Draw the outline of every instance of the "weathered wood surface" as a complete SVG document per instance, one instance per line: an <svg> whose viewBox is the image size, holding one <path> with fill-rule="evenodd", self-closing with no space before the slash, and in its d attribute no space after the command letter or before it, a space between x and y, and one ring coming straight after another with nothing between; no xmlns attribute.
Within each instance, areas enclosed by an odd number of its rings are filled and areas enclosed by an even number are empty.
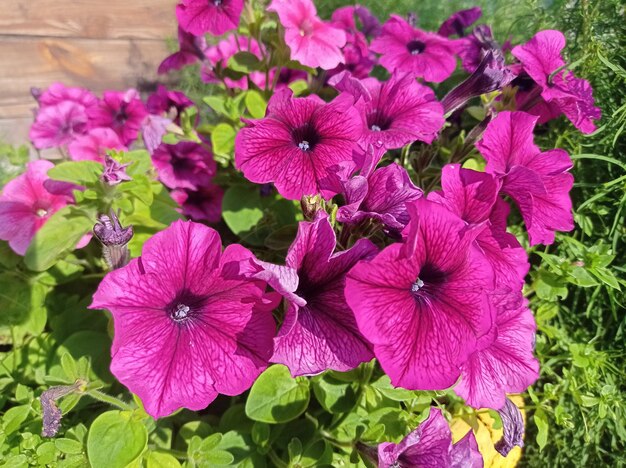
<svg viewBox="0 0 626 468"><path fill-rule="evenodd" d="M0 140L12 143L25 143L35 104L30 94L31 86L43 88L58 80L68 85L88 87L99 94L106 89L124 89L157 79L156 69L161 60L167 55L166 38L176 36L176 23L174 12L176 0L2 0L2 12L0 16Z"/></svg>

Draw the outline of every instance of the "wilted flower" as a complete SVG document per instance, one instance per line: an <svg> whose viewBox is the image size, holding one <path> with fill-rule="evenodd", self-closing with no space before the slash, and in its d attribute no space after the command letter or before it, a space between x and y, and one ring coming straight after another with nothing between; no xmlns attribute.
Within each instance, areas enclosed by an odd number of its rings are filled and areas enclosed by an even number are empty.
<svg viewBox="0 0 626 468"><path fill-rule="evenodd" d="M151 155L154 154L155 150L161 145L163 138L168 132L168 131L172 126L173 122L168 118L158 115L149 114L144 120L142 124L142 137L146 148Z"/></svg>
<svg viewBox="0 0 626 468"><path fill-rule="evenodd" d="M184 30L197 36L201 36L207 33L218 36L223 34L238 27L243 6L245 0L182 0L181 4L177 5L176 10L176 14L180 27Z"/></svg>
<svg viewBox="0 0 626 468"><path fill-rule="evenodd" d="M190 222L176 221L167 229L158 233L145 243L141 257L133 260L126 266L108 273L99 286L90 308L108 310L113 314L115 334L112 349L111 371L117 379L140 397L148 413L156 418L166 416L181 407L197 410L203 409L221 393L233 396L246 391L266 366L271 353L275 326L271 313L262 304L265 284L243 279L239 276L240 263L249 259L253 254L235 243L223 250L218 232L203 225Z"/></svg>
<svg viewBox="0 0 626 468"><path fill-rule="evenodd" d="M515 446L524 447L523 437L525 428L523 418L520 409L507 397L504 407L498 411L502 422L503 434L502 438L495 444L495 449L505 458Z"/></svg>
<svg viewBox="0 0 626 468"><path fill-rule="evenodd" d="M541 96L546 102L555 104L582 133L592 133L596 128L593 121L601 118L601 110L594 105L591 85L585 80L577 78L571 72L564 70L566 65L561 56L561 52L565 46L565 37L560 31L552 30L539 31L530 41L525 44L514 47L512 53L522 64L523 68L528 74L541 88Z"/></svg>
<svg viewBox="0 0 626 468"><path fill-rule="evenodd" d="M335 68L338 64L343 62L343 57L340 49L346 44L346 37L345 32L324 22L319 18L313 0L273 0L267 9L277 13L281 23L285 30L285 41L291 51L291 59L297 61L306 66L328 70Z"/></svg>
<svg viewBox="0 0 626 468"><path fill-rule="evenodd" d="M573 177L568 171L573 166L569 156L564 150L558 149L541 152L533 141L533 131L538 117L522 112L503 112L491 121L477 145L478 149L487 161L486 172L502 178L502 192L511 197L517 204L526 225L531 245L553 243L555 231L568 231L574 228L569 192L573 184Z"/></svg>
<svg viewBox="0 0 626 468"><path fill-rule="evenodd" d="M127 92L109 91L105 91L102 99L97 107L88 109L89 116L92 127L107 127L113 129L118 135L124 145L128 145L136 139L147 112L136 90L130 88Z"/></svg>
<svg viewBox="0 0 626 468"><path fill-rule="evenodd" d="M380 64L390 71L410 72L417 77L423 77L424 81L440 82L449 77L456 67L456 48L454 42L435 33L426 32L413 27L403 18L397 15L391 15L390 19L384 24L381 35L372 41L371 50L382 55L380 59Z"/></svg>
<svg viewBox="0 0 626 468"><path fill-rule="evenodd" d="M158 67L158 74L166 73L171 70L179 70L188 65L205 60L205 50L207 46L205 36L195 36L188 33L179 26L178 29L178 36L179 50L165 58Z"/></svg>
<svg viewBox="0 0 626 468"><path fill-rule="evenodd" d="M321 192L325 196L329 195L322 190L321 184L341 162L352 161L352 153L358 146L358 140L362 132L362 121L357 110L353 107L353 97L344 93L327 104L315 95L304 98L293 98L291 90L283 89L275 93L269 101L266 117L262 119L245 121L249 125L238 132L235 142L235 163L249 181L260 183L274 182L277 189L283 197L293 200L299 200L305 195L314 195Z"/></svg>
<svg viewBox="0 0 626 468"><path fill-rule="evenodd" d="M275 340L275 349L271 361L287 365L293 376L317 374L329 369L344 371L350 370L373 358L369 344L358 331L354 317L344 299L345 273L359 260L373 256L378 249L368 240L362 238L349 250L333 253L336 243L335 235L325 212L318 211L313 222L300 222L296 238L288 251L285 267L255 261L252 276L263 280L285 297L287 305L285 318Z"/></svg>
<svg viewBox="0 0 626 468"><path fill-rule="evenodd" d="M152 160L157 170L159 178L164 185L173 189L177 188L195 190L211 183L212 178L216 171L216 164L210 151L200 144L188 141L184 141L173 144L162 143L152 154Z"/></svg>
<svg viewBox="0 0 626 468"><path fill-rule="evenodd" d="M0 196L0 239L8 241L11 249L20 255L24 255L34 235L47 221L53 214L73 201L70 184L65 184L63 193L54 194L45 188L45 182L49 180L47 173L54 165L50 161L42 160L37 160L27 164L26 172L7 183L4 187Z"/></svg>
<svg viewBox="0 0 626 468"><path fill-rule="evenodd" d="M91 129L87 134L76 137L68 146L68 151L71 159L76 161L89 160L100 162L104 162L107 150L112 149L125 151L127 148L120 140L119 136L110 128L99 127Z"/></svg>
<svg viewBox="0 0 626 468"><path fill-rule="evenodd" d="M129 181L133 179L126 173L126 167L130 164L121 164L116 160L107 154L105 157L104 170L102 175L102 179L106 184L111 186L116 185L124 181Z"/></svg>
<svg viewBox="0 0 626 468"><path fill-rule="evenodd" d="M468 229L465 222L442 206L421 198L407 205L411 219L405 231L406 239L404 244L398 243L386 247L372 260L359 262L347 275L345 292L347 303L354 312L360 331L374 345L374 353L393 385L414 390L435 390L448 388L454 384L460 375L459 367L475 351L478 339L491 329L493 321L493 307L488 296L495 286L492 268L473 242L481 228Z"/></svg>
<svg viewBox="0 0 626 468"><path fill-rule="evenodd" d="M120 268L126 265L130 260L130 254L127 245L133 237L133 226L122 227L118 218L115 212L111 211L109 216L103 214L99 216L98 221L93 228L94 235L103 245L103 256L109 268L114 269Z"/></svg>
<svg viewBox="0 0 626 468"><path fill-rule="evenodd" d="M474 7L472 8L458 11L454 13L442 23L437 33L445 37L449 37L456 34L459 38L465 36L465 28L466 28L476 22L482 16L482 11L480 7Z"/></svg>
<svg viewBox="0 0 626 468"><path fill-rule="evenodd" d="M42 410L42 437L53 437L57 434L61 424L62 414L56 403L62 397L80 390L87 383L82 380L77 380L73 385L57 386L51 387L43 392L40 397L40 401Z"/></svg>

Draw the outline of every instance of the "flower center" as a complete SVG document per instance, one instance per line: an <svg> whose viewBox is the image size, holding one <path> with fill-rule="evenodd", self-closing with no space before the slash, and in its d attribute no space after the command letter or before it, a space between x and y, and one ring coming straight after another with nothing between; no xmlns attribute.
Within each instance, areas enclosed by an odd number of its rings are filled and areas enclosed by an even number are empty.
<svg viewBox="0 0 626 468"><path fill-rule="evenodd" d="M389 129L391 125L393 120L385 115L380 109L374 109L367 113L367 124L371 131L380 132Z"/></svg>
<svg viewBox="0 0 626 468"><path fill-rule="evenodd" d="M200 318L203 313L203 308L208 297L196 295L187 289L182 289L170 303L165 307L165 311L168 317L175 323L182 325L191 325L195 320Z"/></svg>
<svg viewBox="0 0 626 468"><path fill-rule="evenodd" d="M292 137L295 144L301 151L305 152L309 152L313 151L316 145L320 139L318 133L314 127L308 123L292 131Z"/></svg>
<svg viewBox="0 0 626 468"><path fill-rule="evenodd" d="M211 2L215 5L214 6L218 7L222 4L222 0L213 0L213 2Z"/></svg>
<svg viewBox="0 0 626 468"><path fill-rule="evenodd" d="M446 274L433 265L425 264L420 270L419 275L411 286L410 291L417 300L428 300L434 296L437 296L440 289L446 280Z"/></svg>
<svg viewBox="0 0 626 468"><path fill-rule="evenodd" d="M370 126L372 127L370 127L372 131L376 131L377 132L381 131L381 129L378 125L374 124L372 125Z"/></svg>
<svg viewBox="0 0 626 468"><path fill-rule="evenodd" d="M180 303L178 304L177 304L175 309L173 309L170 313L170 317L175 321L181 321L187 318L190 312L190 307L184 304Z"/></svg>
<svg viewBox="0 0 626 468"><path fill-rule="evenodd" d="M407 44L407 48L411 55L417 55L421 53L425 50L426 46L427 45L423 42L418 40L412 40Z"/></svg>
<svg viewBox="0 0 626 468"><path fill-rule="evenodd" d="M40 208L36 210L36 214L37 216L42 218L46 216L48 213L48 211L42 208Z"/></svg>
<svg viewBox="0 0 626 468"><path fill-rule="evenodd" d="M411 285L411 292L415 293L419 291L420 289L424 287L424 282L418 277L416 281Z"/></svg>

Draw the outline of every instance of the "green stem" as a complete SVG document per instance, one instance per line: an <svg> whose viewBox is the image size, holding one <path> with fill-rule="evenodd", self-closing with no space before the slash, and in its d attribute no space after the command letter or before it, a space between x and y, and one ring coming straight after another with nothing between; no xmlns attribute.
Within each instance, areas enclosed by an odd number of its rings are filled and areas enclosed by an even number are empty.
<svg viewBox="0 0 626 468"><path fill-rule="evenodd" d="M276 467L282 468L283 467L288 467L289 465L282 460L274 451L275 450L269 450L268 455Z"/></svg>
<svg viewBox="0 0 626 468"><path fill-rule="evenodd" d="M120 399L107 394L102 392L98 390L91 390L85 393L85 394L95 399L109 404L123 410L130 411L136 409L129 404Z"/></svg>

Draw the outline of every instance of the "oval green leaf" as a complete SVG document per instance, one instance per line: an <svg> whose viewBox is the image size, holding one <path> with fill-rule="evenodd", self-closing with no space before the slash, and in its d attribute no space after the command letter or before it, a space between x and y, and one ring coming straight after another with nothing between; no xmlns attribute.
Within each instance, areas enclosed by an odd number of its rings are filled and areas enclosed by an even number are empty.
<svg viewBox="0 0 626 468"><path fill-rule="evenodd" d="M133 413L126 411L109 411L99 415L92 424L88 434L87 443L88 458L93 468L123 468L139 458L147 446L148 433L144 425L139 421L133 419Z"/></svg>

